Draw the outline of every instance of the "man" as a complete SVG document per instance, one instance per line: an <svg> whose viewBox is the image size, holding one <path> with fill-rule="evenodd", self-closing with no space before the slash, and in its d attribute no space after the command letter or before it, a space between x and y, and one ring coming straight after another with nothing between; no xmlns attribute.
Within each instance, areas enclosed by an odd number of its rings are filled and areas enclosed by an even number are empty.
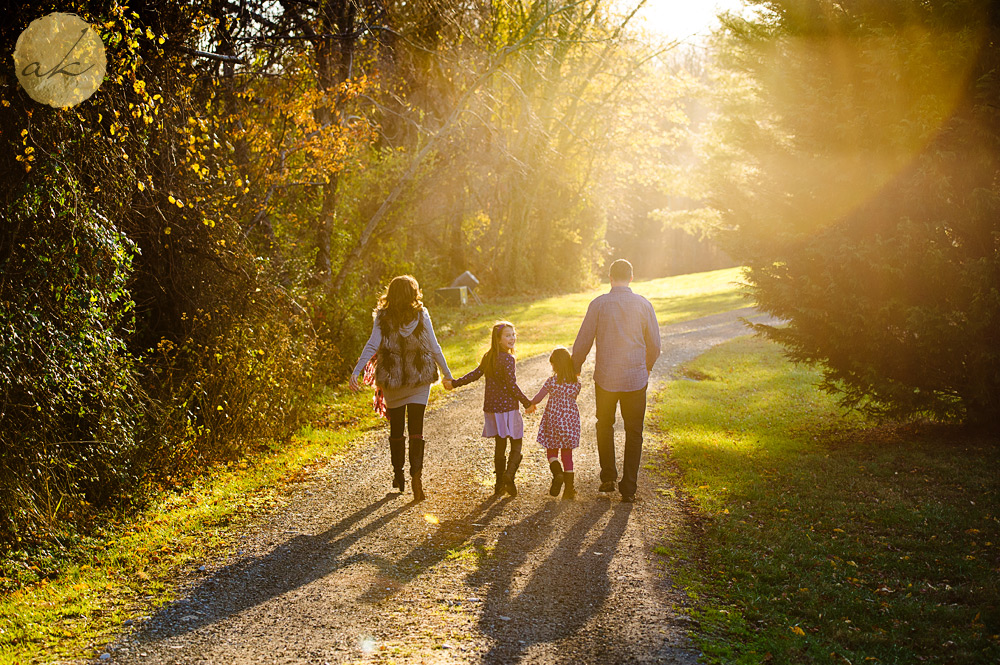
<svg viewBox="0 0 1000 665"><path fill-rule="evenodd" d="M633 277L632 265L623 258L612 263L609 273L611 289L591 302L573 346L573 360L578 373L596 340L596 354L594 374L597 424L596 435L601 471L599 492L613 492L618 478L614 439L614 426L617 408L620 404L625 433L623 472L618 486L622 501L630 503L635 500L643 437L643 426L646 407L646 392L649 374L660 353L659 329L653 307L647 299L631 291L629 285Z"/></svg>

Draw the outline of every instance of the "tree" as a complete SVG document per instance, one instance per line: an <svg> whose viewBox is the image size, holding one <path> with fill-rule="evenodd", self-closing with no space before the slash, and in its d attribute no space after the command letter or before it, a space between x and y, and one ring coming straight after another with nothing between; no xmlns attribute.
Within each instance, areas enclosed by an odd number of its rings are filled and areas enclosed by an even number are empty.
<svg viewBox="0 0 1000 665"><path fill-rule="evenodd" d="M761 308L789 322L787 326L756 326L757 330L785 345L792 359L823 365L826 389L840 393L845 404L878 414L900 416L924 414L1000 430L1000 105L1000 18L995 3L980 0L908 2L776 0L753 2L759 13L750 18L730 17L720 41L726 95L715 124L718 139L711 171L723 238L732 254L746 265L751 294Z"/></svg>

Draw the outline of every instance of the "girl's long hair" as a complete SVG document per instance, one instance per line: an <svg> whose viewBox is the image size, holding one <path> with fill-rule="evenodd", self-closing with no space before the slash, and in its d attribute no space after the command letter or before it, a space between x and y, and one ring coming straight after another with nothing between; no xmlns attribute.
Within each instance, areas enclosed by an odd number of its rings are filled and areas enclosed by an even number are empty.
<svg viewBox="0 0 1000 665"><path fill-rule="evenodd" d="M422 307L422 294L416 279L410 275L401 275L392 279L385 291L379 298L375 313L383 312L383 321L391 328L399 328L411 321L420 314Z"/></svg>
<svg viewBox="0 0 1000 665"><path fill-rule="evenodd" d="M550 355L549 360L553 367L557 381L561 383L574 383L578 382L578 378L570 351L565 347L559 346L554 349Z"/></svg>
<svg viewBox="0 0 1000 665"><path fill-rule="evenodd" d="M501 349L500 339L506 326L513 328L513 324L507 321L498 321L493 326L491 334L491 347L482 358L480 365L485 376L490 377L495 377L498 364L498 359L499 353L504 352Z"/></svg>

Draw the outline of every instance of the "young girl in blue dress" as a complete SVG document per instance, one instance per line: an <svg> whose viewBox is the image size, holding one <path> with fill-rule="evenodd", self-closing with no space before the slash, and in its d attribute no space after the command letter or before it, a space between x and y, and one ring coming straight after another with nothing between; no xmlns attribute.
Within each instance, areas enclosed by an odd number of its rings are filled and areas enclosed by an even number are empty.
<svg viewBox="0 0 1000 665"><path fill-rule="evenodd" d="M563 500L572 500L575 496L574 484L573 449L579 447L580 431L580 417L576 400L582 388L570 352L564 347L557 347L550 355L549 359L553 372L530 403L535 406L548 394L548 400L538 428L537 440L546 450L550 469L553 477L550 489L550 496L557 496L564 484Z"/></svg>
<svg viewBox="0 0 1000 665"><path fill-rule="evenodd" d="M505 492L513 496L518 495L514 480L522 458L523 421L518 404L524 404L527 413L532 413L535 408L517 385L514 352L516 341L516 330L509 321L500 321L493 326L491 334L491 347L483 357L478 367L460 378L444 385L452 388L472 383L485 375L484 415L485 421L482 437L495 439L494 459L496 480L494 494L499 495ZM508 439L510 443L509 457L506 450Z"/></svg>

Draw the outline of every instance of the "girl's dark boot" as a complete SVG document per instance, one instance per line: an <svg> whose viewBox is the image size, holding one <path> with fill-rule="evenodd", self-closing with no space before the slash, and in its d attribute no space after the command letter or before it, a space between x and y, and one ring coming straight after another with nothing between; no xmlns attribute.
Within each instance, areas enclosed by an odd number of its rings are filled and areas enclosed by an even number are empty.
<svg viewBox="0 0 1000 665"><path fill-rule="evenodd" d="M574 487L574 472L570 471L564 473L564 481L563 500L572 500L575 498L576 494Z"/></svg>
<svg viewBox="0 0 1000 665"><path fill-rule="evenodd" d="M495 482L494 495L499 496L503 494L505 486L505 482L504 475L506 471L506 438L494 436L495 446L494 456L495 476Z"/></svg>
<svg viewBox="0 0 1000 665"><path fill-rule="evenodd" d="M522 459L522 454L512 454L507 462L506 471L504 475L504 490L511 496L517 496L517 489L514 481L516 473Z"/></svg>
<svg viewBox="0 0 1000 665"><path fill-rule="evenodd" d="M391 463L393 468L393 488L398 489L402 493L405 488L405 479L404 468L406 455L405 452L405 437L394 438L390 437L389 439Z"/></svg>
<svg viewBox="0 0 1000 665"><path fill-rule="evenodd" d="M422 472L425 441L421 438L410 438L410 446L409 450L411 482L413 489L414 501L419 502L424 500L425 496L422 485Z"/></svg>
<svg viewBox="0 0 1000 665"><path fill-rule="evenodd" d="M504 475L506 471L506 457L502 452L498 455L495 455L495 480L494 495L498 496L503 494L505 485Z"/></svg>
<svg viewBox="0 0 1000 665"><path fill-rule="evenodd" d="M553 477L549 492L551 496L555 497L559 496L560 491L562 488L564 480L564 474L561 463L556 458L550 461L549 466Z"/></svg>

